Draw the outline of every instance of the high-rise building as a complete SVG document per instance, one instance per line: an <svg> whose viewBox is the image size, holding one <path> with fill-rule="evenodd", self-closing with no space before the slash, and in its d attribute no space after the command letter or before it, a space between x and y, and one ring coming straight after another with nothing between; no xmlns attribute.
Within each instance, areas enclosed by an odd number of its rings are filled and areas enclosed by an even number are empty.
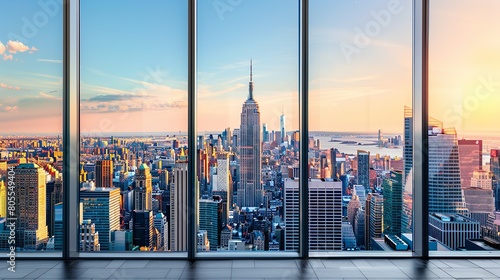
<svg viewBox="0 0 500 280"><path fill-rule="evenodd" d="M267 143L265 142L269 142L269 132L267 123L263 123L262 141L262 142Z"/></svg>
<svg viewBox="0 0 500 280"><path fill-rule="evenodd" d="M454 214L447 215L439 213L429 213L429 236L433 237L444 244L451 249L454 250L461 248L465 248L468 239L480 239L480 222L474 220L462 215Z"/></svg>
<svg viewBox="0 0 500 280"><path fill-rule="evenodd" d="M100 251L99 236L98 232L95 231L95 224L92 223L91 220L84 220L82 224L80 226L80 251L87 252Z"/></svg>
<svg viewBox="0 0 500 280"><path fill-rule="evenodd" d="M492 180L495 199L495 209L496 211L500 211L500 149L491 149L490 152L490 170L492 174Z"/></svg>
<svg viewBox="0 0 500 280"><path fill-rule="evenodd" d="M372 242L373 238L378 238L382 237L384 226L384 222L383 218L384 212L384 197L377 193L372 193L370 196L370 208L366 210L370 212L369 227L369 236L371 249L374 247Z"/></svg>
<svg viewBox="0 0 500 280"><path fill-rule="evenodd" d="M240 173L240 183L238 193L238 200L239 206L246 207L254 207L259 206L262 200L261 173L261 146L260 117L259 106L253 97L252 63L250 69L249 95L242 107L240 132L241 136L240 145Z"/></svg>
<svg viewBox="0 0 500 280"><path fill-rule="evenodd" d="M188 178L187 161L183 159L176 163L174 170L174 174L173 179L174 183L171 188L170 195L170 249L173 251L187 251L187 222L188 218L187 209L187 198Z"/></svg>
<svg viewBox="0 0 500 280"><path fill-rule="evenodd" d="M402 230L402 222L403 200L402 172L394 170L390 172L390 178L385 179L383 183L383 193L384 201L383 210L384 208L383 214L384 222L383 220L384 227L383 232L384 234L401 236Z"/></svg>
<svg viewBox="0 0 500 280"><path fill-rule="evenodd" d="M359 150L357 152L358 169L357 167L357 176L358 184L364 186L368 191L371 187L370 182L370 152Z"/></svg>
<svg viewBox="0 0 500 280"><path fill-rule="evenodd" d="M347 215L348 221L353 227L355 218L357 215L357 213L361 207L361 203L358 196L355 194L353 194L352 197L347 206Z"/></svg>
<svg viewBox="0 0 500 280"><path fill-rule="evenodd" d="M100 250L105 251L110 250L110 237L111 231L120 230L120 201L121 197L119 188L82 188L80 191L80 201L83 205L83 220L91 220L95 225L95 229L99 234Z"/></svg>
<svg viewBox="0 0 500 280"><path fill-rule="evenodd" d="M334 179L338 179L337 164L336 153L337 155L337 149L333 148L331 148L330 151L330 166L331 178Z"/></svg>
<svg viewBox="0 0 500 280"><path fill-rule="evenodd" d="M459 161L460 169L461 186L463 190L467 188L471 185L471 180L474 171L482 170L482 140L463 140L458 140Z"/></svg>
<svg viewBox="0 0 500 280"><path fill-rule="evenodd" d="M46 178L44 170L36 164L32 163L23 163L14 168L15 175L13 181L16 188L16 208L17 225L16 246L28 250L36 250L41 248L48 238L48 227L46 221Z"/></svg>
<svg viewBox="0 0 500 280"><path fill-rule="evenodd" d="M97 160L95 166L95 175L96 187L99 188L109 188L113 187L113 162L110 160Z"/></svg>
<svg viewBox="0 0 500 280"><path fill-rule="evenodd" d="M342 251L342 182L326 181L312 179L309 183L309 250L314 251ZM299 242L299 184L298 180L286 178L284 184L284 208L285 230L285 250L290 251L297 251Z"/></svg>
<svg viewBox="0 0 500 280"><path fill-rule="evenodd" d="M408 178L409 172L411 171L413 164L413 129L412 108L405 106L404 109L404 144L403 149L404 171L404 175L403 179L404 185L402 186L406 186Z"/></svg>
<svg viewBox="0 0 500 280"><path fill-rule="evenodd" d="M429 125L429 195L429 213L456 214L467 214L468 210L465 206L465 202L461 191L459 156L456 131L453 129L443 129L442 123L434 119Z"/></svg>
<svg viewBox="0 0 500 280"><path fill-rule="evenodd" d="M481 170L482 171L474 171L472 176L471 183L470 187L463 189L466 206L469 210L471 215L471 218L475 220L480 222L482 226L487 226L488 215L493 215L495 209L494 203L494 199L492 187L492 180L489 172Z"/></svg>
<svg viewBox="0 0 500 280"><path fill-rule="evenodd" d="M167 251L168 249L168 225L167 218L164 214L160 212L160 213L156 214L154 218L154 227L158 230L160 237L160 245L158 249L160 251Z"/></svg>
<svg viewBox="0 0 500 280"><path fill-rule="evenodd" d="M357 246L362 247L366 246L365 245L365 210L361 208L362 209L359 209L355 218L354 225L354 234L355 232Z"/></svg>
<svg viewBox="0 0 500 280"><path fill-rule="evenodd" d="M220 218L220 214L219 209L221 201L214 199L199 199L199 229L202 231L206 231L210 242L210 250L215 251L219 245L219 235L221 227Z"/></svg>
<svg viewBox="0 0 500 280"><path fill-rule="evenodd" d="M4 218L7 217L7 189L5 185L4 181L0 180L0 218Z"/></svg>
<svg viewBox="0 0 500 280"><path fill-rule="evenodd" d="M134 202L135 206L135 210L152 210L152 178L150 168L144 163L139 166L140 167L136 170L135 177Z"/></svg>
<svg viewBox="0 0 500 280"><path fill-rule="evenodd" d="M155 249L153 238L154 227L153 214L152 210L135 210L132 212L133 230L133 245L139 247L141 251L150 251Z"/></svg>
<svg viewBox="0 0 500 280"><path fill-rule="evenodd" d="M280 143L283 143L286 137L286 119L284 111L284 109L282 113L280 116L280 129L281 139Z"/></svg>

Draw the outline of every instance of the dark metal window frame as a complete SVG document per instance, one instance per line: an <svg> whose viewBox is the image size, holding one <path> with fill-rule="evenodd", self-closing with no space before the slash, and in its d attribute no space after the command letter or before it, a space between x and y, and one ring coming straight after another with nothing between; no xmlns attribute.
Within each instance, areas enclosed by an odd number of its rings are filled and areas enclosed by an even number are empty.
<svg viewBox="0 0 500 280"><path fill-rule="evenodd" d="M207 258L211 259L264 258L309 258L308 241L308 180L307 175L308 155L308 144L302 139L308 139L308 64L309 0L300 0L299 16L300 20L299 35L300 56L299 60L300 136L300 192L300 243L299 252L291 254L287 252L271 253L217 253L200 256L196 251L197 194L196 167L196 153L188 153L188 198L188 252L161 253L157 252L123 253L104 252L94 253L82 253L78 251L79 189L79 163L80 119L79 104L80 100L79 75L79 44L79 10L80 0L64 0L63 7L63 107L63 159L64 209L63 213L64 235L62 254L20 253L18 259L114 259L187 259L191 260ZM428 141L427 131L428 109L428 62L429 0L413 0L413 129L413 248L412 257L429 258L428 243ZM197 0L185 0L188 1L188 115L188 147L196 147L196 24L196 8ZM338 253L327 256L344 258L373 257L377 258L402 257L399 255L382 253L372 254L361 253L351 254ZM462 257L471 257L470 253L453 256ZM485 253L480 255L473 254L472 256L484 257Z"/></svg>

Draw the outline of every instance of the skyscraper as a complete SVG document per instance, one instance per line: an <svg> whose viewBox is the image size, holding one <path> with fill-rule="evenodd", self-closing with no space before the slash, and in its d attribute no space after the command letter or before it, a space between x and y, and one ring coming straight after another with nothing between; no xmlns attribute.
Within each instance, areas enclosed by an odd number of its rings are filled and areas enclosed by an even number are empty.
<svg viewBox="0 0 500 280"><path fill-rule="evenodd" d="M471 180L474 171L482 170L482 140L458 140L459 159L460 168L461 186L463 190L471 186Z"/></svg>
<svg viewBox="0 0 500 280"><path fill-rule="evenodd" d="M47 241L48 235L48 228L46 222L46 179L44 170L36 164L32 163L27 163L18 165L14 170L15 174L13 182L16 187L16 207L17 227L18 233L16 236L16 247L32 250L40 249L43 244Z"/></svg>
<svg viewBox="0 0 500 280"><path fill-rule="evenodd" d="M413 164L412 160L413 158L413 131L412 110L410 107L404 106L404 145L403 149L404 171L404 175L403 179L404 185L402 186L406 186L407 182L408 175L412 168Z"/></svg>
<svg viewBox="0 0 500 280"><path fill-rule="evenodd" d="M4 182L0 180L0 217L4 217L3 218L7 217L7 189Z"/></svg>
<svg viewBox="0 0 500 280"><path fill-rule="evenodd" d="M309 180L309 249L313 251L338 251L342 250L342 182L314 180ZM298 180L286 178L284 184L284 211L285 227L285 250L290 251L297 251L299 242L299 184Z"/></svg>
<svg viewBox="0 0 500 280"><path fill-rule="evenodd" d="M377 238L382 237L384 226L383 214L384 212L384 200L383 196L377 193L372 193L370 197L370 208L366 210L370 212L369 225L369 236L370 244L372 244L372 238ZM373 244L369 246L373 249Z"/></svg>
<svg viewBox="0 0 500 280"><path fill-rule="evenodd" d="M283 111L281 115L280 116L280 127L281 139L281 143L283 143L286 137L286 119L284 111L284 108Z"/></svg>
<svg viewBox="0 0 500 280"><path fill-rule="evenodd" d="M83 205L83 220L90 220L95 224L95 229L99 234L100 249L104 251L110 250L110 237L111 231L120 230L120 188L84 188L80 190L80 201Z"/></svg>
<svg viewBox="0 0 500 280"><path fill-rule="evenodd" d="M331 178L334 179L338 179L337 168L337 158L336 160L337 149L333 148L331 148L330 151L330 165Z"/></svg>
<svg viewBox="0 0 500 280"><path fill-rule="evenodd" d="M96 187L99 188L109 188L113 187L113 164L111 160L99 160L97 161L96 162L95 169Z"/></svg>
<svg viewBox="0 0 500 280"><path fill-rule="evenodd" d="M152 210L152 178L149 167L144 163L139 166L136 172L135 177L134 202L135 200L135 210Z"/></svg>
<svg viewBox="0 0 500 280"><path fill-rule="evenodd" d="M170 247L172 251L187 251L187 222L188 218L187 213L187 198L188 178L187 161L183 158L177 162L174 168L174 174L173 179L174 183L171 188L170 197Z"/></svg>
<svg viewBox="0 0 500 280"><path fill-rule="evenodd" d="M207 232L210 243L210 250L215 251L219 245L219 236L221 225L220 226L219 206L222 201L214 199L199 199L199 229Z"/></svg>
<svg viewBox="0 0 500 280"><path fill-rule="evenodd" d="M242 207L255 207L260 205L262 199L261 182L261 145L260 116L259 107L253 96L252 64L250 64L250 72L249 95L242 107L240 132L241 136L240 145L240 159L241 163L240 170L240 182L238 196L238 200Z"/></svg>
<svg viewBox="0 0 500 280"><path fill-rule="evenodd" d="M429 125L429 213L456 214L467 214L468 210L465 207L465 202L462 193L460 181L460 172L458 147L456 131L453 129L443 129L442 123L436 120L433 120Z"/></svg>
<svg viewBox="0 0 500 280"><path fill-rule="evenodd" d="M358 167L357 172L357 176L358 184L363 186L368 190L371 188L370 183L370 152L364 151L362 150L358 150L357 153Z"/></svg>
<svg viewBox="0 0 500 280"><path fill-rule="evenodd" d="M391 171L390 178L385 179L383 183L383 191L384 201L383 210L384 222L383 220L384 228L384 234L395 235L401 236L402 231L402 222L403 200L402 171Z"/></svg>

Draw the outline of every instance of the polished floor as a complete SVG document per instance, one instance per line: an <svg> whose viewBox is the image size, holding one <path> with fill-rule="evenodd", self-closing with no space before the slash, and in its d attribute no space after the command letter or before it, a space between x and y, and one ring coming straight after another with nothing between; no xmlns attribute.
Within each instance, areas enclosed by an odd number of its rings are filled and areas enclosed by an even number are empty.
<svg viewBox="0 0 500 280"><path fill-rule="evenodd" d="M418 259L311 259L305 260L202 260L194 262L174 260L80 260L76 261L26 260L16 260L16 272L7 271L8 265L4 260L0 265L0 279L151 279L280 279L500 279L500 259L434 259L426 261Z"/></svg>

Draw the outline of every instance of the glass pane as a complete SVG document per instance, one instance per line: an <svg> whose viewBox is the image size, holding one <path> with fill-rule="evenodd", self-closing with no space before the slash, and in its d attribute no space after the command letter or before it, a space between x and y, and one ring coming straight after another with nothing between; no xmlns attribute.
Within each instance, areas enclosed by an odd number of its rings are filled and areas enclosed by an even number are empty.
<svg viewBox="0 0 500 280"><path fill-rule="evenodd" d="M500 20L495 12L500 8L500 2L492 0L468 1L464 0L454 1L431 1L430 12L429 105L429 234L432 241L430 245L431 254L443 254L455 251L481 252L498 250L500 242L499 228L500 214L499 210L500 172L499 163L500 149L500 131L497 125L498 110L495 105L500 100L498 79L500 75L498 52L500 45Z"/></svg>
<svg viewBox="0 0 500 280"><path fill-rule="evenodd" d="M284 179L295 173L298 178L298 34L298 1L281 0L265 1L198 1L198 107L197 112L198 158L199 202L198 251L285 251L285 226L284 213L289 210L298 215L298 203L285 205ZM295 223L289 230L298 236L298 216L294 216ZM293 198L298 200L298 190ZM296 246L289 250L297 251Z"/></svg>
<svg viewBox="0 0 500 280"><path fill-rule="evenodd" d="M63 49L62 6L56 1L3 1L0 16L0 196L0 251L7 251L7 256L14 250L27 252L42 251L60 251L62 247L62 167L62 99Z"/></svg>
<svg viewBox="0 0 500 280"><path fill-rule="evenodd" d="M337 251L411 252L411 214L412 204L411 179L411 147L404 142L411 139L411 119L406 118L412 103L412 1L375 1L371 0L343 1L310 0L309 125L309 249L312 255L324 255Z"/></svg>
<svg viewBox="0 0 500 280"><path fill-rule="evenodd" d="M150 0L146 1L118 0L106 1L89 0L81 2L81 98L80 201L82 212L80 224L80 251L186 251L187 205L187 176L186 155L188 151L187 142L187 1L172 1Z"/></svg>

